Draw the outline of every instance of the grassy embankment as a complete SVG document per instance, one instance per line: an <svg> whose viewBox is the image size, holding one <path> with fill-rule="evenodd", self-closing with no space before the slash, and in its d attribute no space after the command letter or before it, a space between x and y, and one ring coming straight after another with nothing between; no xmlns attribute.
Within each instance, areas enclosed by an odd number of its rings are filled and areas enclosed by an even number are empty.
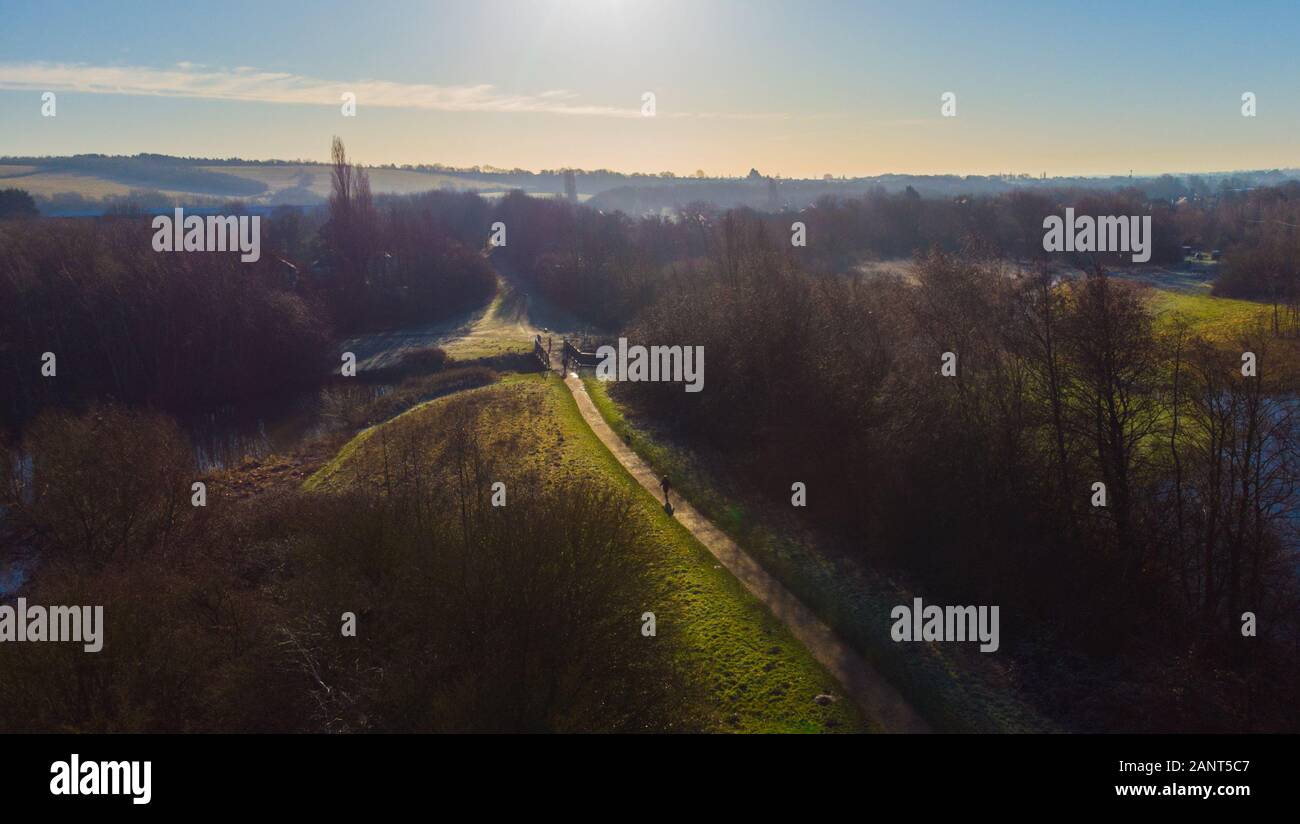
<svg viewBox="0 0 1300 824"><path fill-rule="evenodd" d="M451 404L478 392L501 403L493 425L520 434L515 442L534 445L531 451L511 456L511 462L528 463L549 482L560 483L585 477L626 490L635 500L634 518L657 551L644 561L651 566L655 589L647 595L647 610L655 613L659 627L679 645L673 656L695 688L683 697L682 718L699 719L706 730L752 732L864 731L871 727L847 700L821 706L812 700L820 693L838 693L836 684L797 641L682 527L664 514L654 499L638 486L584 423L572 397L558 380L544 375L510 375L494 386L472 389L413 408L402 415L422 415L435 404ZM347 484L356 472L362 445L388 423L362 431L304 485L311 491Z"/></svg>
<svg viewBox="0 0 1300 824"><path fill-rule="evenodd" d="M894 644L890 639L891 607L911 602L911 594L893 582L867 573L862 567L846 558L833 558L818 548L816 539L794 523L766 514L760 516L761 504L725 482L690 451L674 445L647 424L628 415L626 408L610 396L606 383L590 377L583 380L592 399L610 427L659 473L667 473L673 480L674 489L721 528L889 678L936 729L970 731L1023 731L1049 729L1051 725L1017 700L993 670L975 672L952 648L917 644Z"/></svg>

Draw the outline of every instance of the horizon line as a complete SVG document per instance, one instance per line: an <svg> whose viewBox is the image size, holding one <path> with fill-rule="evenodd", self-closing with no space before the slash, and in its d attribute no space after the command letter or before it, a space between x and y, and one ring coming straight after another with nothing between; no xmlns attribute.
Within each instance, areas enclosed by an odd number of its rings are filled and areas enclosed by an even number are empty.
<svg viewBox="0 0 1300 824"><path fill-rule="evenodd" d="M1060 174L1043 177L1023 172L968 173L958 172L908 172L896 171L834 176L828 181L823 177L795 177L778 174L760 174L764 179L823 182L866 180L888 177L955 178L966 179L975 178L1004 179L1011 177L1032 181L1073 180L1102 180L1122 178L1142 179L1163 177L1226 176L1244 174L1293 173L1300 174L1300 166L1276 166L1198 171L1173 171L1085 174ZM571 171L577 174L608 174L629 177L648 177L683 181L706 180L745 180L749 173L734 175L707 175L701 178L691 174L670 173L672 177L662 178L666 171L628 171L617 169L555 166L551 168L502 167L491 164L477 164L471 167L446 165L435 161L416 163L352 163L360 168L420 171L427 170L435 173L504 175L513 174L546 175ZM181 155L143 151L133 154L114 154L95 152L54 155L0 155L0 164L28 161L50 161L89 157L111 159L139 159L147 156L197 162L297 165L333 165L329 160L297 158L229 156L225 157Z"/></svg>

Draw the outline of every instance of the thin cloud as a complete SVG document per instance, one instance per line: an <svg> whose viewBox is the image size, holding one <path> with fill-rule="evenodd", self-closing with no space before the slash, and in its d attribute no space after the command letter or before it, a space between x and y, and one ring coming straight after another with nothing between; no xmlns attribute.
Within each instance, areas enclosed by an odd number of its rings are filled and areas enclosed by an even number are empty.
<svg viewBox="0 0 1300 824"><path fill-rule="evenodd" d="M490 84L445 86L373 80L350 82L330 81L291 73L266 71L251 67L216 69L185 61L169 68L36 62L32 63L0 63L0 89L207 99L284 104L339 105L343 93L354 93L359 106L420 109L451 112L539 113L571 116L641 118L639 104L625 108L583 103L576 92L557 88L534 94L507 93ZM769 115L705 113L699 117L747 119ZM697 115L679 112L670 116L689 117Z"/></svg>

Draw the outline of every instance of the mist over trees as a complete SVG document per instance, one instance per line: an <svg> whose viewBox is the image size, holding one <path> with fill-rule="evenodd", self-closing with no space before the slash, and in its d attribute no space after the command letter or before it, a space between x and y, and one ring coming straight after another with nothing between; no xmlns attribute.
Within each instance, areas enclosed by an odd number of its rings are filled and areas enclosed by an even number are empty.
<svg viewBox="0 0 1300 824"><path fill-rule="evenodd" d="M551 300L602 328L615 329L627 323L670 278L674 269L715 253L728 244L726 214L762 226L764 240L788 244L795 221L804 224L807 245L790 249L794 260L807 271L830 275L852 273L864 264L905 258L935 250L956 254L971 251L1031 266L1048 262L1087 270L1099 264L1117 269L1131 266L1130 254L1121 252L1050 254L1043 249L1044 218L1073 208L1078 215L1151 216L1151 266L1179 265L1190 251L1222 251L1221 275L1215 294L1271 300L1295 314L1300 291L1292 262L1300 184L1288 183L1280 187L1214 194L1177 202L1149 197L1136 187L1113 190L1044 188L999 194L928 198L909 190L893 193L878 189L859 197L823 197L803 209L723 209L706 202L690 203L672 213L632 217L513 192L489 210L509 227L511 241L497 254Z"/></svg>
<svg viewBox="0 0 1300 824"><path fill-rule="evenodd" d="M333 337L348 330L441 320L487 302L495 290L495 275L476 248L461 241L475 212L458 208L467 201L457 195L386 199L374 204L364 173L347 163L340 143L335 194L325 221L315 212L280 206L263 219L263 254L257 263L241 263L237 253L161 253L153 250L150 213L131 202L118 214L88 219L45 219L0 222L0 373L6 387L0 419L13 428L50 406L77 406L97 397L153 406L179 413L314 384L334 365ZM41 375L42 356L48 351L56 356L57 381ZM225 214L245 213L243 203L229 202L221 208Z"/></svg>

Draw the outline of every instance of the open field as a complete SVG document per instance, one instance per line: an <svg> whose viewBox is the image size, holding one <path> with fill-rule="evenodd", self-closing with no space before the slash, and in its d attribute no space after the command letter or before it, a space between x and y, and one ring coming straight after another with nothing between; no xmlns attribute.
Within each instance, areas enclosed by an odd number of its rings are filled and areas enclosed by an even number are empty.
<svg viewBox="0 0 1300 824"><path fill-rule="evenodd" d="M6 181L11 178L19 178L37 171L37 167L33 166L13 165L8 165L0 164L0 181Z"/></svg>
<svg viewBox="0 0 1300 824"><path fill-rule="evenodd" d="M0 188L14 186L24 189L34 196L46 198L69 192L90 199L127 194L132 190L151 189L179 198L188 195L223 197L221 192L195 188L178 188L164 182L151 186L147 180L128 182L89 172L42 168L34 165L0 164ZM302 205L326 202L330 192L330 166L310 164L288 164L284 165L218 165L194 167L199 170L255 181L266 186L266 192L242 199L254 204L287 203ZM409 194L441 189L477 191L488 195L504 193L500 186L467 178L406 170L377 168L368 170L373 192L377 194Z"/></svg>
<svg viewBox="0 0 1300 824"><path fill-rule="evenodd" d="M516 448L511 461L537 470L545 482L562 483L584 477L625 490L636 498L635 521L657 551L646 559L659 586L644 608L655 613L662 634L680 644L674 655L695 689L683 699L682 715L703 718L707 728L722 731L775 732L859 731L870 728L848 700L821 705L812 700L822 693L837 694L834 681L768 612L749 595L685 529L663 513L659 505L618 464L583 421L572 397L558 380L548 376L512 376L495 385L433 401L404 413L413 416L437 415L474 393L489 398L493 411L492 438L508 438ZM375 470L373 442L388 423L363 431L305 483L305 488L323 492L361 481Z"/></svg>
<svg viewBox="0 0 1300 824"><path fill-rule="evenodd" d="M108 196L128 194L135 187L103 178L71 172L48 172L34 171L27 167L16 166L12 167L0 166L0 182L0 186L20 188L35 197L50 197L57 194L74 193L88 199L100 199ZM7 176L15 169L24 169L28 171ZM183 194L164 190L168 194Z"/></svg>
<svg viewBox="0 0 1300 824"><path fill-rule="evenodd" d="M1187 323L1191 333L1201 335L1228 350L1239 351L1243 344L1242 337L1263 329L1271 355L1260 371L1266 380L1280 391L1296 391L1300 386L1300 340L1293 336L1274 336L1271 332L1274 310L1273 305L1251 301L1155 290L1152 294L1152 308L1157 312L1157 322L1167 328L1179 318ZM1290 323L1287 308L1279 307L1279 320L1284 326Z"/></svg>
<svg viewBox="0 0 1300 824"><path fill-rule="evenodd" d="M1207 296L1218 274L1217 264L1199 263L1187 261L1182 264L1170 267L1155 265L1145 265L1112 270L1108 273L1115 278L1144 284L1163 291L1191 296Z"/></svg>
<svg viewBox="0 0 1300 824"><path fill-rule="evenodd" d="M1179 316L1185 318L1193 330L1204 334L1209 338L1227 343L1232 342L1236 335L1262 324L1266 325L1271 322L1273 307L1259 302L1217 297L1206 294L1190 294L1159 289L1152 293L1152 307L1162 319L1167 321Z"/></svg>
<svg viewBox="0 0 1300 824"><path fill-rule="evenodd" d="M199 167L206 171L233 175L267 184L270 195L285 189L306 189L323 200L328 198L331 186L330 167L325 165L303 164L299 165L260 165L232 166L220 165ZM374 168L367 170L373 193L409 194L443 188L478 191L499 191L499 186L461 177L398 169Z"/></svg>

